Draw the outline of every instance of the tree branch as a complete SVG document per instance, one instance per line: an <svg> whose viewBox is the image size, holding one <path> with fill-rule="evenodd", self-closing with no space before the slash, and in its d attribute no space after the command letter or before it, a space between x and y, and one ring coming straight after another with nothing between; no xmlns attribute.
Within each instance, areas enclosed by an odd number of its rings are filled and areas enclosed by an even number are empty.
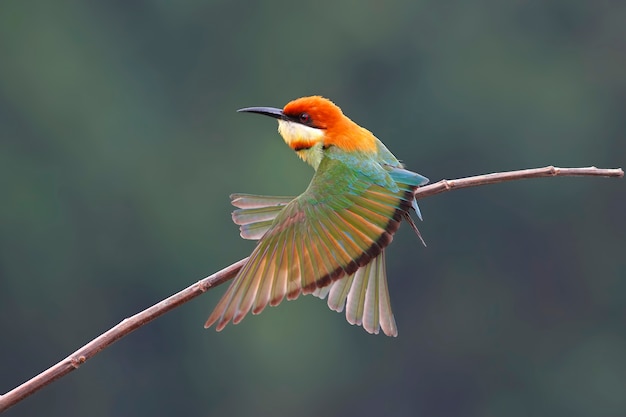
<svg viewBox="0 0 626 417"><path fill-rule="evenodd" d="M198 296L212 288L233 278L248 259L245 258L200 281L121 322L48 369L0 397L0 412L4 411L45 386L76 369L89 359L118 340L151 321ZM561 168L550 166L547 167L481 175L453 180L444 180L419 188L415 193L416 198L421 199L452 190L529 178L534 178L556 176L582 176L623 177L623 169L599 169L594 167L582 168Z"/></svg>

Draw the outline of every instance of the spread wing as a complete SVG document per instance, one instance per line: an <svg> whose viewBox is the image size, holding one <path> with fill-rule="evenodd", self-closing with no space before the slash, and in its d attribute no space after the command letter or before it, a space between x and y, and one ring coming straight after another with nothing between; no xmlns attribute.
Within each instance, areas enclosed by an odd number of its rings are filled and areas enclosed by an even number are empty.
<svg viewBox="0 0 626 417"><path fill-rule="evenodd" d="M343 311L347 302L346 315L347 321L351 324L361 325L369 333L378 334L380 329L388 336L397 336L397 329L391 308L388 290L384 255L384 251L365 266L358 269L356 273L342 279L335 281L329 286L316 289L312 294L322 299L328 297L328 305L330 309L339 312ZM287 204L296 197L261 196L246 194L232 194L231 203L238 208L232 215L234 223L240 226L242 238L257 240L268 230L273 220L283 208Z"/></svg>
<svg viewBox="0 0 626 417"><path fill-rule="evenodd" d="M294 199L283 197L273 198L236 195L232 203L242 208L233 214L234 221L241 225L242 236L252 239L260 238L259 243L206 322L205 328L217 323L217 330L223 329L228 322L238 323L250 310L257 315L268 305L276 306L286 297L291 300L302 294L309 294L347 276L354 280L384 282L385 289L371 294L387 294L384 273L371 275L385 266L382 258L358 274L358 270L377 258L391 241L400 221L413 204L413 190L427 180L418 174L398 168L385 168L377 164L370 166L360 163L357 169L341 159L324 158L307 191ZM364 321L362 313L355 313L353 322ZM371 276L379 277L373 280L364 279ZM395 325L387 327L395 329Z"/></svg>

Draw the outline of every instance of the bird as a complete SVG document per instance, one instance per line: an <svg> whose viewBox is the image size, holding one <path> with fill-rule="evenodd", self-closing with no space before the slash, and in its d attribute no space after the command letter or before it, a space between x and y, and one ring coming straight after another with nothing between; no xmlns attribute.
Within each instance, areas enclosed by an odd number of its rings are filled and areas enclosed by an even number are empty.
<svg viewBox="0 0 626 417"><path fill-rule="evenodd" d="M285 299L290 300L309 294L325 299L330 309L339 312L346 310L346 319L350 324L362 326L368 333L378 334L381 329L385 335L395 337L398 333L390 302L385 263L385 252L402 220L406 221L424 244L419 231L410 215L413 210L421 221L422 217L414 195L415 190L429 181L426 177L408 170L373 134L350 119L330 100L321 96L306 96L291 101L282 108L264 107L244 107L237 112L254 113L277 119L279 133L290 148L304 161L313 167L314 174L308 188L297 197L283 197L236 194L231 195L231 204L237 208L232 214L234 224L239 225L241 238L259 241L256 246L205 323L205 329L215 324L219 332L230 322L237 325L251 310L254 315L261 313L267 305L276 306Z"/></svg>

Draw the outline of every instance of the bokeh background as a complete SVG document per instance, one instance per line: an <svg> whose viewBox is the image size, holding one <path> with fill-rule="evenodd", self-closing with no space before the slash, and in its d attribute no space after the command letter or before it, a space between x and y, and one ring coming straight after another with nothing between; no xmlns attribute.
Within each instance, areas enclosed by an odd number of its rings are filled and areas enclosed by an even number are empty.
<svg viewBox="0 0 626 417"><path fill-rule="evenodd" d="M230 218L230 192L294 195L304 190L313 172L282 143L274 121L234 112L238 108L257 105L279 106L302 95L321 94L334 99L352 119L372 130L410 168L434 180L546 165L620 167L626 162L626 2L569 0L404 1L252 2L218 0L73 2L4 0L0 4L0 392L6 392L50 366L118 322L250 253L254 243L241 240ZM367 334L311 296L283 304L219 333L201 327L225 288L217 288L148 325L104 351L80 368L9 410L6 416L266 416L626 416L626 196L624 179L558 178L533 180L451 192L421 201L426 249L404 226L387 254L390 289L400 335L395 339Z"/></svg>

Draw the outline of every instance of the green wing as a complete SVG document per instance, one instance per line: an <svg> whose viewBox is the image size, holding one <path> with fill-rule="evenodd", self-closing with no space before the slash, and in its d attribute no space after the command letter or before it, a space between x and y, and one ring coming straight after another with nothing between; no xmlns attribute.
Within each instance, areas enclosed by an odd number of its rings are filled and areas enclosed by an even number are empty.
<svg viewBox="0 0 626 417"><path fill-rule="evenodd" d="M356 273L333 282L330 286L316 289L312 294L322 299L328 295L328 305L330 309L339 312L343 311L347 300L346 317L349 323L363 326L369 333L378 334L380 329L388 336L397 336L397 329L391 308L388 290L384 255L384 251L364 267L358 269ZM233 212L233 221L240 226L242 237L248 239L260 239L265 232L253 236L250 232L268 230L273 220L280 212L294 197L284 197L262 196L246 194L232 194L231 203L239 209Z"/></svg>
<svg viewBox="0 0 626 417"><path fill-rule="evenodd" d="M385 167L365 159L349 159L328 157L323 160L308 189L293 201L286 197L275 198L246 196L232 201L243 209L233 214L233 220L242 226L242 236L253 239L260 238L259 243L207 321L205 328L217 322L217 330L221 330L230 320L237 324L250 310L257 315L268 305L276 306L286 297L290 300L328 286L343 277L351 277L355 281L383 283L386 290L376 292L387 294L383 258L366 268L362 268L378 257L390 242L402 218L412 206L414 189L427 180L423 176L398 168ZM353 323L365 322L364 316L356 312ZM381 321L367 318L367 330L376 328L370 322ZM389 307L386 319L393 316ZM382 266L383 274L376 273ZM395 325L386 328L395 329ZM379 277L372 280L370 276ZM357 273L361 267L363 272Z"/></svg>

